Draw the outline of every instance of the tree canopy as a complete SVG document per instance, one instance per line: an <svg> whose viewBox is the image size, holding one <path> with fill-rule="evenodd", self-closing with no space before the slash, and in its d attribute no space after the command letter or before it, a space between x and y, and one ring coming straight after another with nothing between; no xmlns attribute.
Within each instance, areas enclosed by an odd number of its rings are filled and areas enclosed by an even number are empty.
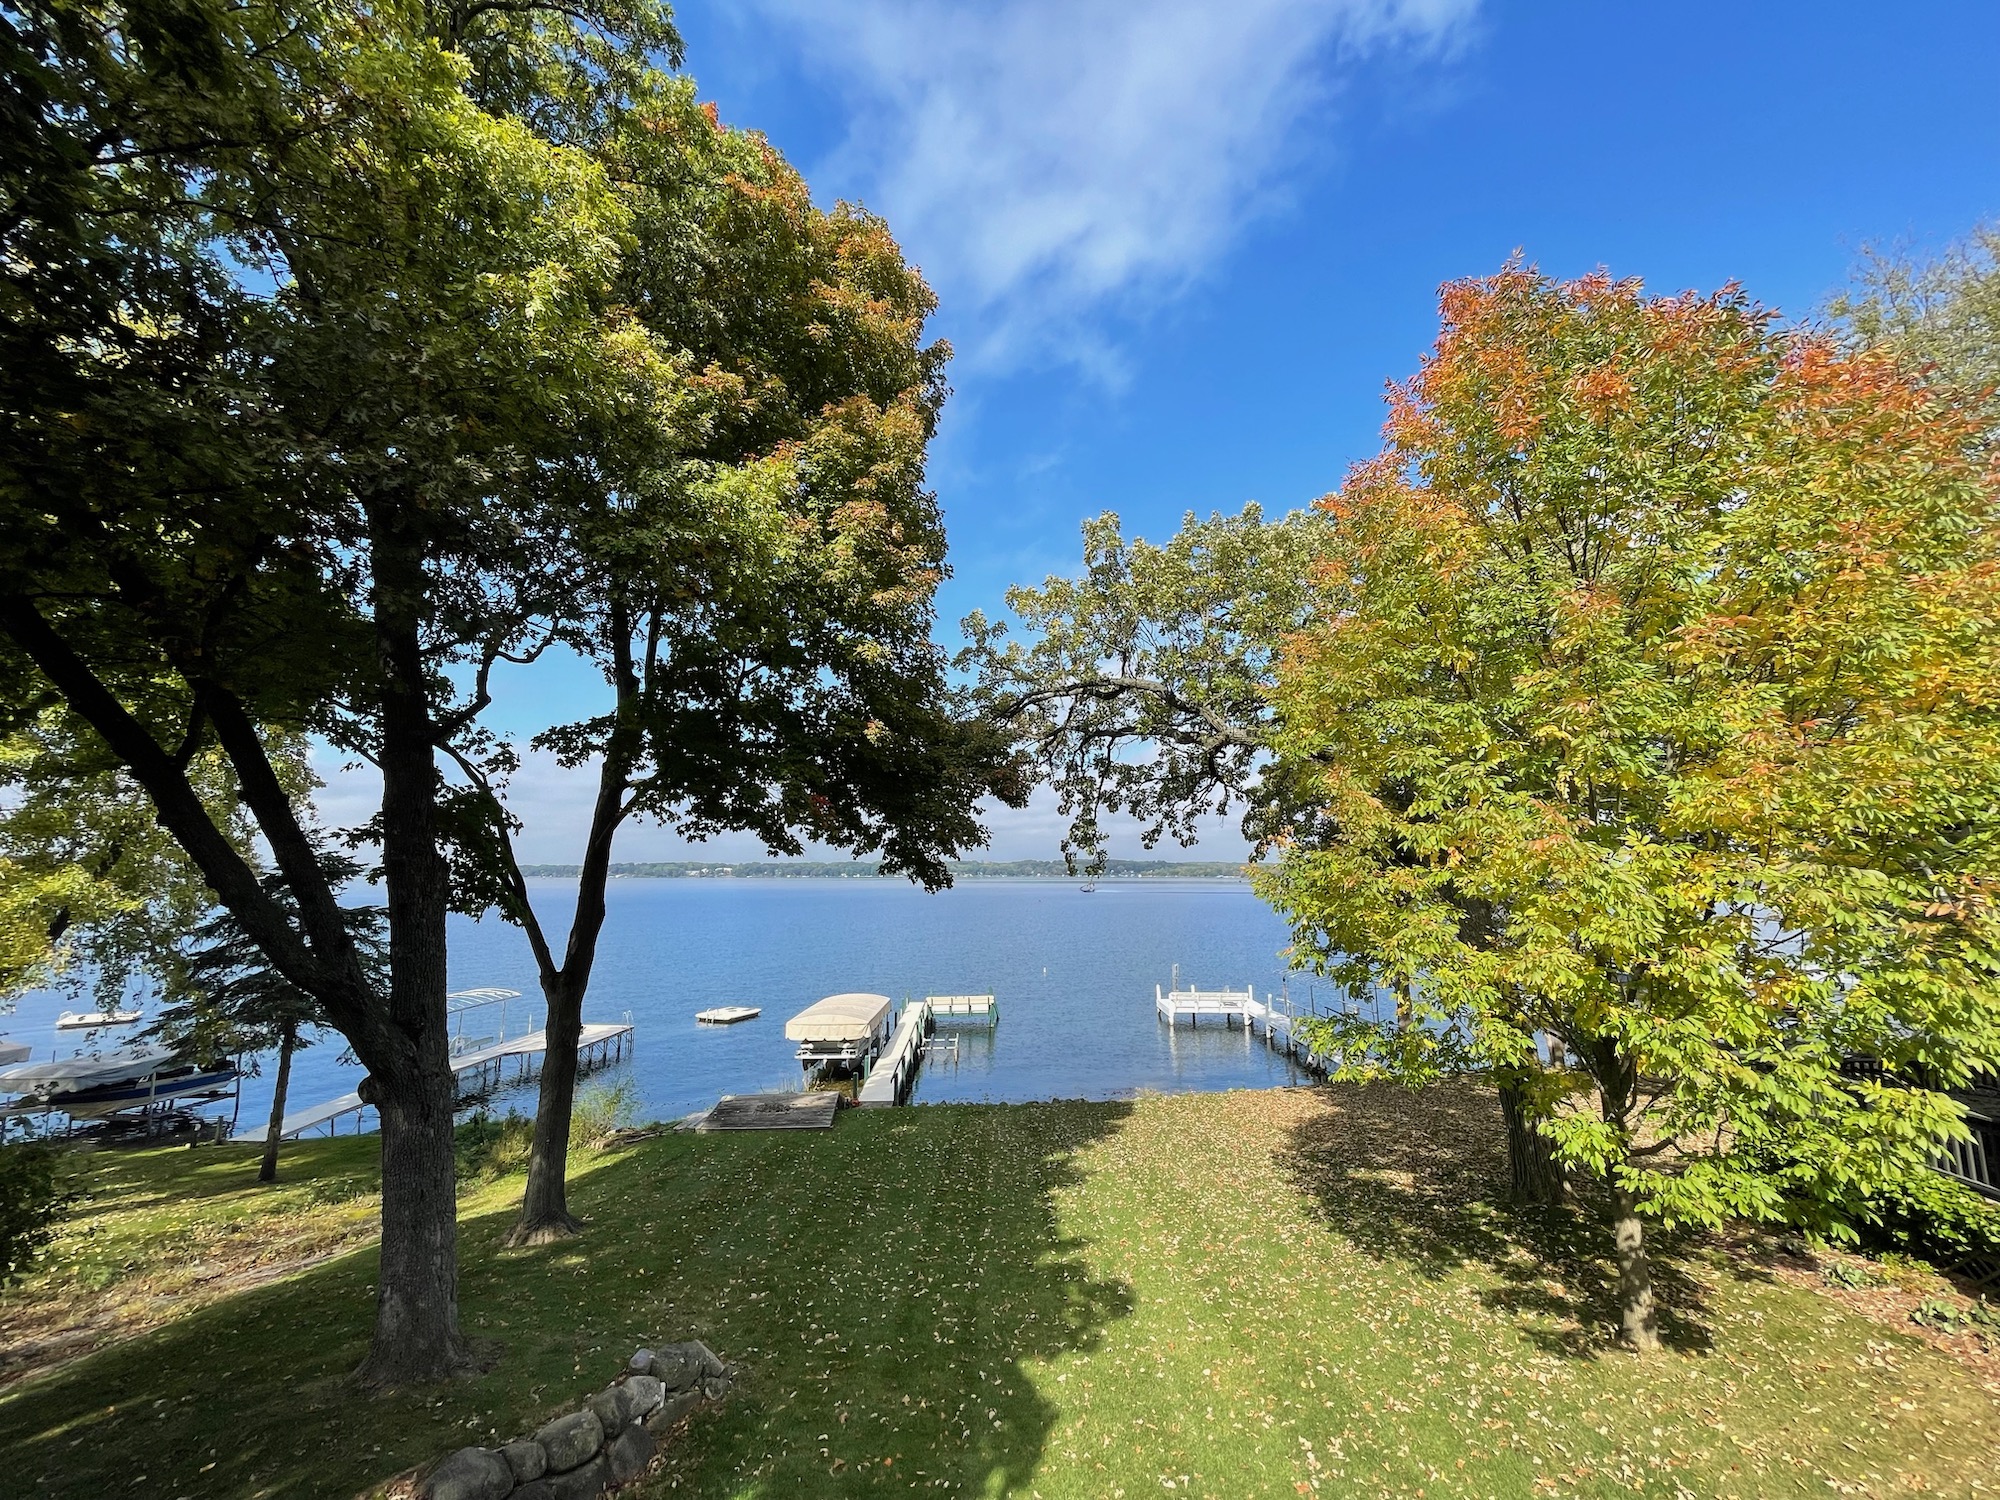
<svg viewBox="0 0 2000 1500"><path fill-rule="evenodd" d="M1393 389L1385 450L1327 499L1309 623L1289 640L1277 671L1278 753L1308 796L1258 886L1292 921L1301 956L1347 979L1406 982L1416 999L1407 1038L1456 1044L1498 1067L1531 1062L1538 1030L1561 1037L1596 1088L1594 1110L1541 1095L1541 1127L1563 1159L1602 1175L1612 1191L1630 1340L1655 1339L1640 1224L1780 1216L1802 1201L1854 1210L1878 1184L1924 1170L1963 1116L1941 1089L2000 1057L1999 916L1992 903L2000 814L2000 647L1995 474L1982 457L1979 415L1877 353L1846 354L1825 336L1784 331L1737 291L1658 298L1602 275L1564 283L1519 266L1445 290L1443 332L1417 377ZM1899 1087L1842 1073L1852 1054L1880 1057Z"/></svg>
<svg viewBox="0 0 2000 1500"><path fill-rule="evenodd" d="M566 649L603 665L616 706L543 738L560 757L604 762L590 861L608 857L610 831L635 812L698 831L749 826L780 850L807 836L871 851L929 881L980 832L971 805L1007 768L992 736L953 713L927 628L944 542L922 475L945 351L920 339L930 297L878 221L855 210L821 213L777 154L695 104L667 10L657 5L402 7L39 0L5 30L14 115L0 151L0 520L13 544L0 565L0 693L21 712L59 697L130 781L277 974L318 1003L367 1067L384 1128L384 1237L372 1379L428 1378L459 1368L443 934L450 906L528 916L508 850L502 784L516 752L483 727L496 669ZM288 785L283 756L306 736L379 768L381 814L353 836L379 842L392 956L386 992L366 964L323 868L326 841ZM225 817L203 800L198 766L220 755L239 799ZM283 890L270 890L232 834L240 815L267 849ZM589 965L574 933L557 988L570 1015Z"/></svg>

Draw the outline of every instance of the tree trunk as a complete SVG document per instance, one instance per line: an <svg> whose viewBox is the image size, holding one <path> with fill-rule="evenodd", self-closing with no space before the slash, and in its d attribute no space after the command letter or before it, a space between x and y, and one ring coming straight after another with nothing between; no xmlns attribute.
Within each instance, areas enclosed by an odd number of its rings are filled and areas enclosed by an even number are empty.
<svg viewBox="0 0 2000 1500"><path fill-rule="evenodd" d="M267 1183L276 1181L279 1143L296 1035L294 1029L287 1026L281 1034L278 1067L269 1121L258 1177L259 1182Z"/></svg>
<svg viewBox="0 0 2000 1500"><path fill-rule="evenodd" d="M618 698L618 723L606 747L562 966L558 970L516 869L516 900L537 961L546 1003L546 1042L522 1213L506 1242L511 1245L544 1243L579 1233L584 1225L567 1211L566 1178L578 1060L582 1008L606 914L605 893L615 832L623 819L638 735L634 715L640 687L631 652L629 616L614 594L610 612L614 683Z"/></svg>
<svg viewBox="0 0 2000 1500"><path fill-rule="evenodd" d="M578 1041L581 1030L581 992L570 993L570 986L559 983L545 990L547 1002L546 1040L527 1179L520 1218L508 1236L509 1245L548 1243L581 1232L582 1224L566 1208L566 1173L578 1063Z"/></svg>
<svg viewBox="0 0 2000 1500"><path fill-rule="evenodd" d="M420 631L427 585L421 542L410 532L411 512L393 507L370 509L375 625L381 660L382 849L390 948L390 1027L361 1059L370 1069L370 1090L381 1121L383 1182L381 1264L377 1292L377 1319L369 1354L359 1373L365 1383L386 1386L441 1380L469 1368L456 1310L456 1192L453 1133L457 1089L448 1048L446 957L448 873L439 842L437 803L439 785Z"/></svg>
<svg viewBox="0 0 2000 1500"><path fill-rule="evenodd" d="M1642 1221L1637 1212L1632 1192L1614 1182L1611 1187L1614 1236L1619 1277L1620 1339L1636 1352L1652 1352L1659 1348L1651 1270Z"/></svg>
<svg viewBox="0 0 2000 1500"><path fill-rule="evenodd" d="M1499 1085L1499 1095L1506 1129L1510 1180L1509 1200L1520 1206L1554 1206L1564 1202L1566 1191L1565 1171L1546 1138L1536 1128L1520 1081L1503 1078Z"/></svg>

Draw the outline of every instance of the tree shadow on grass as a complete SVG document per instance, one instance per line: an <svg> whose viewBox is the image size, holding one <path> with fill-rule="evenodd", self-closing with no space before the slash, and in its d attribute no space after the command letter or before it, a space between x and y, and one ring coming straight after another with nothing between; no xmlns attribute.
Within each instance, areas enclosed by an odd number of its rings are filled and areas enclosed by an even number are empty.
<svg viewBox="0 0 2000 1500"><path fill-rule="evenodd" d="M1087 1274L1080 1244L1061 1234L1054 1195L1076 1178L1072 1154L1116 1129L1128 1105L964 1106L844 1113L836 1130L656 1138L575 1174L570 1202L590 1226L575 1242L503 1250L518 1184L484 1192L461 1221L460 1315L467 1335L498 1355L489 1371L438 1387L370 1396L350 1380L367 1347L376 1257L372 1248L232 1298L19 1386L0 1397L0 1441L11 1491L50 1496L349 1496L466 1443L494 1443L530 1430L612 1378L637 1344L698 1337L742 1368L738 1388L721 1407L699 1414L642 1494L793 1496L926 1490L1001 1493L1018 1488L1037 1467L1058 1413L1031 1385L1023 1363L1094 1346L1108 1323L1132 1310L1130 1290Z"/></svg>
<svg viewBox="0 0 2000 1500"><path fill-rule="evenodd" d="M1399 1263L1426 1279L1441 1280L1472 1265L1495 1280L1480 1296L1487 1307L1512 1319L1530 1341L1551 1352L1587 1359L1606 1352L1619 1321L1610 1232L1596 1185L1574 1182L1574 1204L1558 1209L1509 1207L1504 1123L1496 1094L1478 1084L1448 1084L1417 1090L1377 1084L1327 1086L1319 1091L1325 1108L1292 1129L1278 1156L1279 1165L1306 1195L1332 1232L1374 1258ZM1648 1229L1662 1341L1687 1352L1711 1347L1704 1286L1689 1270L1699 1237Z"/></svg>

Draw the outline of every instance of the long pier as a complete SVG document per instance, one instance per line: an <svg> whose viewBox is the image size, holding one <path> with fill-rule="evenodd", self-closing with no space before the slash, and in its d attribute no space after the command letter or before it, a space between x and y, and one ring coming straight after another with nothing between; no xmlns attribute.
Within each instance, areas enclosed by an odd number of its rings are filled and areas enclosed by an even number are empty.
<svg viewBox="0 0 2000 1500"><path fill-rule="evenodd" d="M1164 989L1156 985L1156 1014L1171 1027L1184 1022L1197 1027L1203 1019L1220 1020L1226 1027L1240 1025L1253 1036L1260 1032L1265 1043L1314 1072L1329 1072L1330 1062L1313 1051L1296 1030L1298 1018L1289 1003L1268 995L1260 1002L1252 985L1240 990Z"/></svg>
<svg viewBox="0 0 2000 1500"><path fill-rule="evenodd" d="M451 1060L461 1097L489 1092L504 1082L508 1063L512 1061L517 1082L533 1077L547 1049L546 1032L539 1030L458 1055ZM372 1107L356 1091L351 1093L286 1114L279 1129L280 1139L291 1139L324 1127L329 1135L337 1134L337 1122L352 1114L359 1132L362 1113ZM621 1060L631 1044L635 1028L629 1023L586 1023L578 1042L579 1065L587 1070ZM269 1132L266 1124L236 1132L230 1139L237 1143L262 1144Z"/></svg>

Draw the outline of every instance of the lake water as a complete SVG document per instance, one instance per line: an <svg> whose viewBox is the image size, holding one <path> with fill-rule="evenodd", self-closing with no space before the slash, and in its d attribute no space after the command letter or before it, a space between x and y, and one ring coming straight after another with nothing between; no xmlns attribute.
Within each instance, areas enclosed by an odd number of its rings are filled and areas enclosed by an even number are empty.
<svg viewBox="0 0 2000 1500"><path fill-rule="evenodd" d="M1067 880L971 880L938 895L892 880L678 878L613 880L606 925L585 1011L587 1021L632 1021L636 1042L626 1062L596 1078L630 1078L643 1119L679 1117L711 1105L722 1094L797 1087L799 1072L783 1034L784 1020L824 994L859 990L903 998L946 993L994 993L1001 1013L996 1029L958 1024L959 1057L925 1064L913 1102L1118 1098L1132 1093L1276 1086L1301 1081L1293 1065L1238 1029L1166 1027L1155 1018L1154 986L1170 984L1176 964L1183 984L1276 992L1287 982L1285 925L1240 881L1105 880L1090 894ZM540 1000L526 943L518 930L492 918L452 920L449 971L454 990L486 985L524 991L507 1018L509 1035L539 1025ZM360 1075L335 1036L297 1056L288 1107L295 1109L353 1090ZM37 1060L85 1046L84 1033L54 1031L56 1012L76 1002L38 993L0 1021L11 1039L33 1044ZM554 933L566 930L574 882L531 881L536 908ZM269 1059L261 1076L244 1081L240 1120L259 1124L270 1107ZM698 1026L694 1013L724 1003L762 1006L761 1018L729 1027ZM1325 1006L1335 993L1324 981L1288 976L1299 1009ZM468 1034L492 1034L491 1013L468 1022ZM532 1088L495 1102L532 1109Z"/></svg>

